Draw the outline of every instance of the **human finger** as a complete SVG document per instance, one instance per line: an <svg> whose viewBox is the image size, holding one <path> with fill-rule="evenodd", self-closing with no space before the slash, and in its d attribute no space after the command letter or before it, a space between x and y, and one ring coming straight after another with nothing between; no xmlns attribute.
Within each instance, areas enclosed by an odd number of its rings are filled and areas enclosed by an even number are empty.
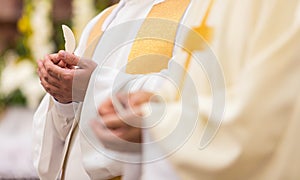
<svg viewBox="0 0 300 180"><path fill-rule="evenodd" d="M63 68L67 67L66 63L65 62L61 60L61 62L60 60L57 64L58 66Z"/></svg>
<svg viewBox="0 0 300 180"><path fill-rule="evenodd" d="M129 108L129 98L127 97L130 97L126 94L122 93L118 93L116 96L119 101L121 104L125 109Z"/></svg>
<svg viewBox="0 0 300 180"><path fill-rule="evenodd" d="M41 85L43 86L46 91L47 92L52 95L55 93L56 95L60 90L60 88L56 87L53 85L49 83L43 78L41 78L40 81L41 81Z"/></svg>
<svg viewBox="0 0 300 180"><path fill-rule="evenodd" d="M52 76L48 74L45 68L42 63L40 63L38 64L39 68L38 73L41 81L43 78L46 82L58 88L60 88L59 81L60 80L56 80L58 79L52 77Z"/></svg>
<svg viewBox="0 0 300 180"><path fill-rule="evenodd" d="M42 60L38 60L37 63L38 66L37 71L40 78L40 72L43 67L44 69L44 66Z"/></svg>
<svg viewBox="0 0 300 180"><path fill-rule="evenodd" d="M110 115L102 116L102 119L103 125L109 129L116 129L124 127L128 127L126 126L128 125L121 120L121 117L116 114L108 114Z"/></svg>
<svg viewBox="0 0 300 180"><path fill-rule="evenodd" d="M45 79L47 77L47 73L44 66L44 61L42 60L40 60L36 63L38 63L38 73L40 80Z"/></svg>
<svg viewBox="0 0 300 180"><path fill-rule="evenodd" d="M100 116L105 116L103 115L111 114L115 113L115 110L113 106L111 98L107 98L98 108L98 112Z"/></svg>
<svg viewBox="0 0 300 180"><path fill-rule="evenodd" d="M79 62L79 58L75 55L62 50L60 51L59 51L58 55L60 59L66 63L67 65L72 66L77 66Z"/></svg>
<svg viewBox="0 0 300 180"><path fill-rule="evenodd" d="M48 73L53 77L57 79L57 80L61 80L63 79L68 80L72 80L74 71L70 69L62 68L54 64L46 57L44 61L44 65L47 72Z"/></svg>
<svg viewBox="0 0 300 180"><path fill-rule="evenodd" d="M55 54L50 54L48 55L50 59L54 64L58 64L60 61L59 57L57 53L53 53Z"/></svg>
<svg viewBox="0 0 300 180"><path fill-rule="evenodd" d="M130 142L126 140L122 139L122 138L125 133L118 133L121 131L117 130L110 130L104 127L98 122L94 120L94 121L91 122L91 126L93 130L97 137L107 149L109 149L122 152L137 152L141 150L141 145L140 143L136 143ZM122 137L119 137L118 134L123 134Z"/></svg>
<svg viewBox="0 0 300 180"><path fill-rule="evenodd" d="M108 127L106 128L112 129L116 129L120 128L131 127L140 128L142 124L142 116L143 118L142 112L140 108L129 108L121 113L119 113L117 112L113 114L109 114L104 116L102 116L103 124Z"/></svg>
<svg viewBox="0 0 300 180"><path fill-rule="evenodd" d="M47 93L48 93L53 97L59 102L62 103L70 103L72 101L72 97L66 96L66 93L59 88L50 84L46 81L45 80L44 78L41 78L41 84L44 88Z"/></svg>

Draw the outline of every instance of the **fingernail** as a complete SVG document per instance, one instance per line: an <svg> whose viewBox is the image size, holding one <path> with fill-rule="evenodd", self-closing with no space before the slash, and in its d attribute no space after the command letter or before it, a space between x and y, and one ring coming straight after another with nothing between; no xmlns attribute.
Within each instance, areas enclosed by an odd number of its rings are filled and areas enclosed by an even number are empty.
<svg viewBox="0 0 300 180"><path fill-rule="evenodd" d="M65 51L61 51L60 54L63 58L64 60L66 57L66 55Z"/></svg>
<svg viewBox="0 0 300 180"><path fill-rule="evenodd" d="M60 49L59 53L58 53L61 58L65 59L66 58L66 54L65 51L61 50Z"/></svg>
<svg viewBox="0 0 300 180"><path fill-rule="evenodd" d="M66 58L66 52L65 51L63 52L64 58L65 60Z"/></svg>

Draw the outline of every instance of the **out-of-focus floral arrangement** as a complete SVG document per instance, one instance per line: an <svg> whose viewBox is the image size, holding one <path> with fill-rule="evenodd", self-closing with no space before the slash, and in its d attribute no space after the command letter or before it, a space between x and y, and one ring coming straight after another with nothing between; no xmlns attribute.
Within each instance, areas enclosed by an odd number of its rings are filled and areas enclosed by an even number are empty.
<svg viewBox="0 0 300 180"><path fill-rule="evenodd" d="M55 46L51 39L53 30L49 15L52 8L52 4L50 0L25 0L24 3L23 15L18 22L18 30L21 34L15 50L7 50L3 56L1 67L0 82L0 109L12 105L20 105L27 106L31 108L36 108L44 93L43 89L40 84L36 71L36 60L42 58L47 53L53 52Z"/></svg>
<svg viewBox="0 0 300 180"><path fill-rule="evenodd" d="M51 18L53 0L23 0L23 14L18 23L18 30L21 34L15 49L11 49L6 51L3 56L0 56L0 111L7 107L7 106L18 105L26 106L30 108L36 108L38 105L45 92L40 84L38 76L36 71L37 67L36 61L44 57L44 55L55 52L64 47L63 44L62 33L58 42L54 42L53 38L57 33L61 33L60 24L56 27ZM113 1L109 0L103 0L99 1L95 0L72 0L72 18L68 25L71 26L77 38L78 38L87 22L97 13L109 5Z"/></svg>

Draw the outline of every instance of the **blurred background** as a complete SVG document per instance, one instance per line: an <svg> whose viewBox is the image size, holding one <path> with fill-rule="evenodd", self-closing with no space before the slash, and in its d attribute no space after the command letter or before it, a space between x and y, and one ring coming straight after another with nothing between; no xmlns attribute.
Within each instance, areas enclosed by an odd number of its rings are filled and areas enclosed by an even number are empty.
<svg viewBox="0 0 300 180"><path fill-rule="evenodd" d="M37 178L35 170L33 168L31 150L31 127L33 114L45 92L40 85L36 70L37 66L35 62L46 54L52 53L64 48L64 43L61 25L66 24L72 28L78 41L81 33L84 27L91 18L107 7L119 1L117 0L0 0L0 5L1 9L0 14L0 179L6 178L15 179L21 178L26 179Z"/></svg>

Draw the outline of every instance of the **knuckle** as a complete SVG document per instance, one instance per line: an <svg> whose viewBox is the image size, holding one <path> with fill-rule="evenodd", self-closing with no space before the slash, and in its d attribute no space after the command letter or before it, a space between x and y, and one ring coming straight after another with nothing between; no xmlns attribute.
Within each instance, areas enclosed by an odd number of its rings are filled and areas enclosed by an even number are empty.
<svg viewBox="0 0 300 180"><path fill-rule="evenodd" d="M45 73L44 75L43 73L42 78L43 79L46 81L47 81L48 77Z"/></svg>
<svg viewBox="0 0 300 180"><path fill-rule="evenodd" d="M50 67L46 67L45 69L47 73L50 73L48 74L52 73L51 68Z"/></svg>
<svg viewBox="0 0 300 180"><path fill-rule="evenodd" d="M51 89L49 85L49 84L44 81L43 80L42 84L45 89Z"/></svg>
<svg viewBox="0 0 300 180"><path fill-rule="evenodd" d="M49 80L48 76L44 76L45 81L48 82L49 82Z"/></svg>
<svg viewBox="0 0 300 180"><path fill-rule="evenodd" d="M45 83L43 79L41 79L41 83L44 88L46 84Z"/></svg>

